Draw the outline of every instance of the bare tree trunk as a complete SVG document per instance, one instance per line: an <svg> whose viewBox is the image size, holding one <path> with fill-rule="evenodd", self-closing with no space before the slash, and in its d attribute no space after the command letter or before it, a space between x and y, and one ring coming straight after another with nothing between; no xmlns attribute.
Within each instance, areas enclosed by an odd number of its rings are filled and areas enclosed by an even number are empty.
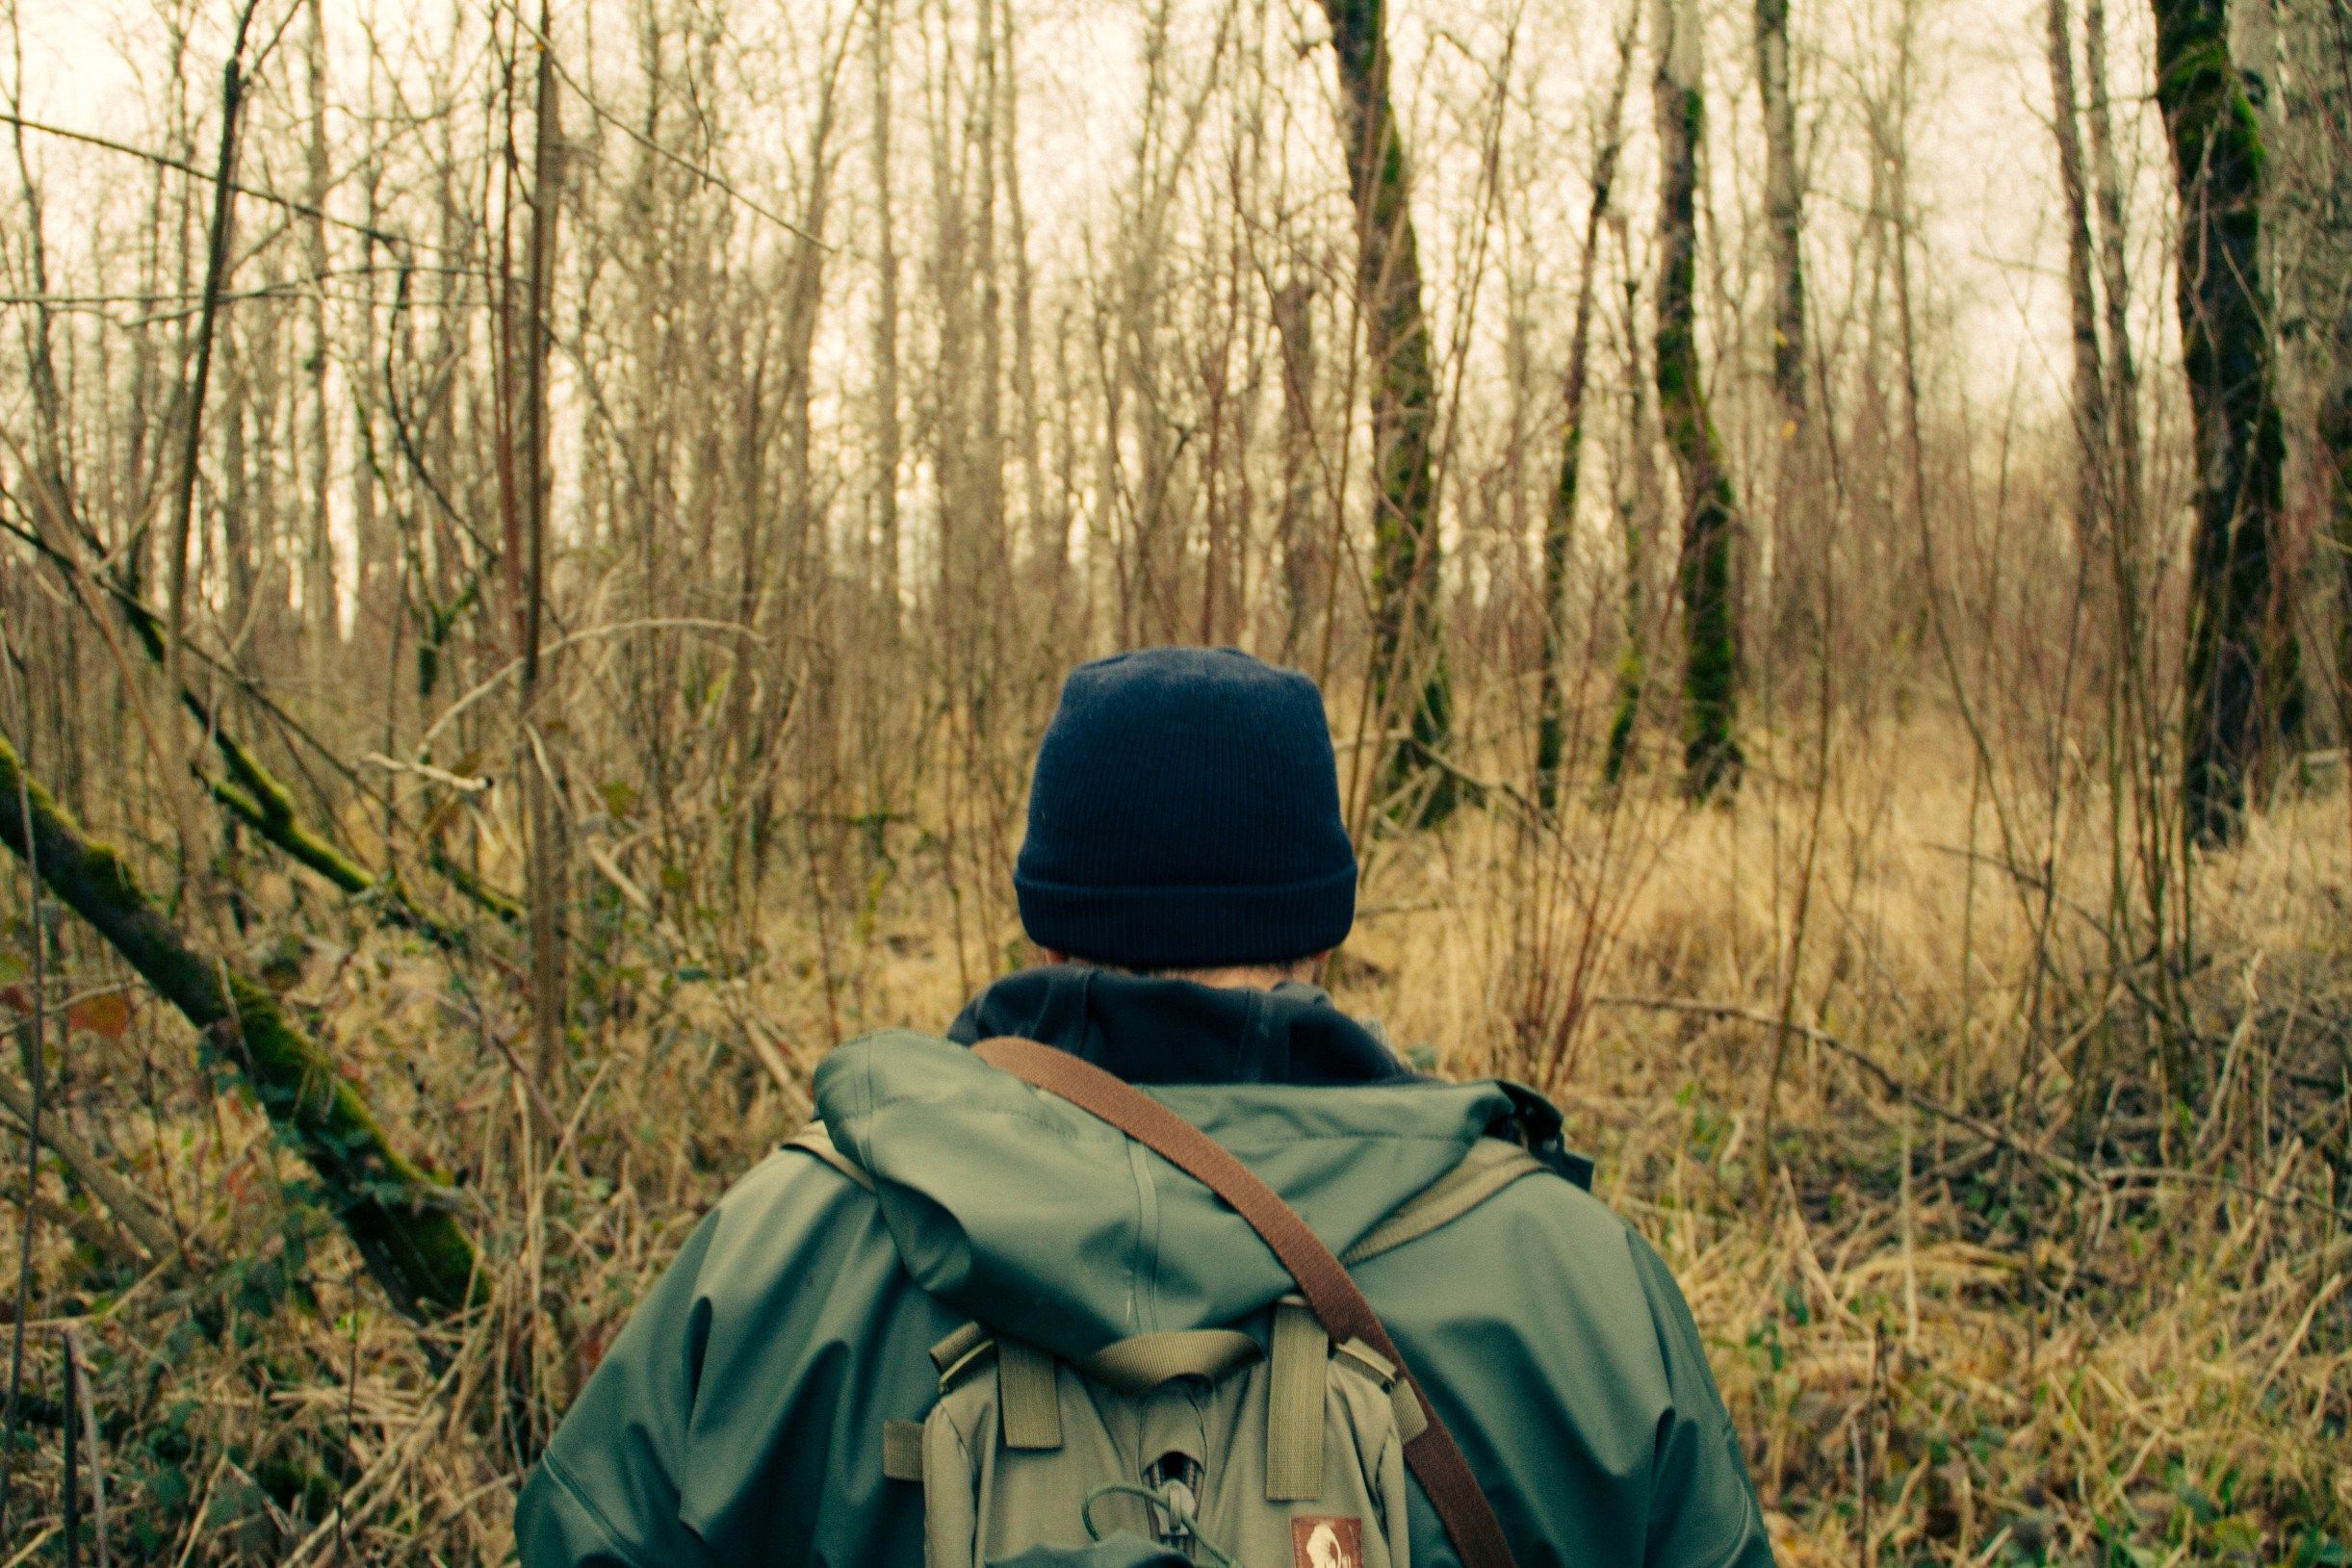
<svg viewBox="0 0 2352 1568"><path fill-rule="evenodd" d="M1321 578L1316 560L1316 537L1307 523L1316 489L1312 464L1314 355L1312 336L1312 284L1297 277L1276 290L1271 308L1282 370L1281 497L1276 525L1283 596L1280 651L1284 662L1296 658L1314 612L1314 584Z"/></svg>
<svg viewBox="0 0 2352 1568"><path fill-rule="evenodd" d="M2290 107L2302 122L2300 141L2312 165L2304 173L2302 284L2282 309L2313 317L2319 387L2313 425L2313 465L2319 494L2321 552L2333 556L2337 593L2333 681L2339 745L2352 749L2352 9L2324 0L2309 0L2291 11L2288 48L2299 89Z"/></svg>
<svg viewBox="0 0 2352 1568"><path fill-rule="evenodd" d="M1391 101L1383 0L1322 0L1338 64L1346 151L1357 229L1357 289L1371 375L1374 463L1379 492L1371 564L1373 710L1367 721L1383 729L1402 718L1408 733L1387 750L1380 776L1383 796L1419 795L1411 816L1425 826L1443 819L1457 803L1456 776L1438 763L1451 739L1451 694L1440 610L1441 555L1432 449L1436 393L1416 232L1410 214L1405 152Z"/></svg>
<svg viewBox="0 0 2352 1568"><path fill-rule="evenodd" d="M2352 300L2335 324L2335 365L2315 421L2316 458L2320 472L2324 511L2322 526L2328 551L2335 556L2338 592L2334 680L2339 712L2339 742L2352 752L2352 725L2345 724L2341 710L2352 707Z"/></svg>
<svg viewBox="0 0 2352 1568"><path fill-rule="evenodd" d="M2263 151L2259 127L2230 56L2226 0L2151 0L2157 30L2156 94L2166 127L2182 211L2177 298L2196 435L2197 516L2191 550L2185 690L2184 808L2187 830L2202 842L2229 841L2241 831L2249 780L2296 691L2292 637L2283 635L2273 571L2282 493L2283 433L2274 389L2261 228Z"/></svg>
<svg viewBox="0 0 2352 1568"><path fill-rule="evenodd" d="M898 490L902 462L898 376L898 265L895 237L897 219L892 201L891 138L893 35L890 0L874 0L870 9L869 60L872 100L871 167L877 220L875 321L873 329L875 476L873 482L874 547L881 568L875 589L881 600L887 628L894 638L900 608Z"/></svg>
<svg viewBox="0 0 2352 1568"><path fill-rule="evenodd" d="M1806 312L1801 252L1802 203L1796 166L1796 141L1789 39L1789 0L1755 0L1754 18L1757 73L1766 146L1766 227L1772 270L1773 305L1772 385L1791 440L1805 424L1808 400L1805 388Z"/></svg>
<svg viewBox="0 0 2352 1568"><path fill-rule="evenodd" d="M941 55L929 73L935 97L929 117L933 229L930 270L938 315L930 415L936 504L935 616L962 665L968 663L969 627L981 616L972 603L976 593L975 565L985 547L975 543L971 501L974 459L969 427L972 391L971 279L964 161L967 151L953 123L957 76L953 7L934 6L941 36Z"/></svg>
<svg viewBox="0 0 2352 1568"><path fill-rule="evenodd" d="M2106 457L2109 424L2106 406L2106 379L2098 332L2098 315L2091 271L2091 240L2072 56L2071 27L2066 0L2049 0L2046 13L2048 68L2053 91L2053 127L2056 146L2066 240L2066 268L2072 338L2074 420L2079 454L2075 525L2079 550L2087 561L2105 512L2101 497L2109 468Z"/></svg>
<svg viewBox="0 0 2352 1568"><path fill-rule="evenodd" d="M1045 421L1036 367L1034 278L1028 244L1028 221L1020 178L1018 117L1020 73L1017 67L1015 0L998 0L1000 93L997 139L1012 272L1013 381L1024 489L1026 549L1032 580L1047 591L1044 604L1051 609L1067 551L1067 519L1047 504L1042 433Z"/></svg>
<svg viewBox="0 0 2352 1568"><path fill-rule="evenodd" d="M2115 144L2109 100L2105 0L2085 0L2085 66L2090 92L2086 110L2097 195L2102 287L2105 295L2110 471L2105 487L2111 520L2126 550L2136 550L2140 531L2142 475L2138 375L2132 345L2126 187Z"/></svg>
<svg viewBox="0 0 2352 1568"><path fill-rule="evenodd" d="M562 1062L565 979L556 907L556 813L549 753L541 738L538 706L542 685L542 625L545 611L549 450L547 363L552 342L548 319L559 198L559 133L552 52L541 49L536 73L524 300L515 311L511 282L503 289L508 398L506 567L518 660L518 767L522 782L531 959L531 1015L535 1074L540 1085L552 1088ZM550 15L543 0L537 27L545 38ZM508 223L521 193L511 188Z"/></svg>
<svg viewBox="0 0 2352 1568"><path fill-rule="evenodd" d="M213 181L200 306L196 321L194 363L182 404L181 449L174 481L172 526L168 546L167 687L176 689L187 683L186 649L192 585L200 598L200 576L192 583L196 524L196 497L205 408L216 339L217 316L231 266L231 230L235 213L234 183L246 90L243 53L253 11L253 0L248 0L240 13L229 54L222 70L221 124ZM165 790L177 817L184 876L197 874L197 826L178 783L190 756L182 747L170 762L173 777Z"/></svg>
<svg viewBox="0 0 2352 1568"><path fill-rule="evenodd" d="M1615 498L1623 561L1621 607L1622 647L1615 673L1614 707L1601 773L1605 784L1614 787L1622 781L1648 687L1650 540L1657 534L1658 503L1663 488L1656 482L1647 407L1651 384L1644 378L1638 318L1639 283L1629 253L1624 258L1620 333L1625 348L1625 395L1629 458Z"/></svg>
<svg viewBox="0 0 2352 1568"><path fill-rule="evenodd" d="M1557 807L1565 733L1566 596L1581 472L1586 398L1601 237L1622 144L1622 115L1639 30L1639 0L1635 1L1619 30L1617 65L1604 117L1597 127L1564 398L1564 438L1558 479L1545 519L1541 554L1542 630L1536 766L1538 800L1547 811Z"/></svg>
<svg viewBox="0 0 2352 1568"><path fill-rule="evenodd" d="M1734 496L1707 402L1694 331L1696 154L1703 128L1699 17L1690 0L1658 0L1655 102L1662 169L1656 378L1661 417L1682 478L1684 524L1678 570L1687 641L1684 685L1685 791L1698 801L1736 784L1744 759L1734 734L1740 655L1735 560L1740 524Z"/></svg>
<svg viewBox="0 0 2352 1568"><path fill-rule="evenodd" d="M327 82L323 0L308 0L304 57L308 117L305 146L307 193L306 255L313 276L307 288L309 415L304 450L308 465L302 590L303 619L312 678L323 684L329 677L328 653L340 640L334 545L330 523L331 424L328 398L331 350L325 297L329 255L324 212L331 179L325 127Z"/></svg>
<svg viewBox="0 0 2352 1568"><path fill-rule="evenodd" d="M1006 90L998 64L998 44L994 0L977 0L975 81L966 130L976 183L971 203L975 230L967 287L976 293L977 363L970 372L976 399L972 501L977 507L981 549L971 559L974 567L994 579L1003 572L1006 543L1002 403L1004 355L996 229L997 145L1000 127L997 96Z"/></svg>

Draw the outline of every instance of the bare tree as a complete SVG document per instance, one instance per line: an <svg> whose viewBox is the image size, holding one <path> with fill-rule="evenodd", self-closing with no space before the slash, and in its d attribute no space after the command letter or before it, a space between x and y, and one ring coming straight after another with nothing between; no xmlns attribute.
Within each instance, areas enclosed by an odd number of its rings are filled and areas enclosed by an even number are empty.
<svg viewBox="0 0 2352 1568"><path fill-rule="evenodd" d="M897 214L892 199L891 137L893 34L892 0L876 0L868 9L868 67L871 96L870 167L876 219L872 391L875 455L872 485L873 545L880 567L878 590L889 628L896 629L901 590L898 495L902 463L899 414Z"/></svg>
<svg viewBox="0 0 2352 1568"><path fill-rule="evenodd" d="M2092 276L2090 222L2073 63L2072 32L2066 0L2050 0L2046 10L2047 52L2066 244L2066 272L2072 334L2074 399L2073 418L2080 455L2075 525L2085 560L2106 511L2102 495L2109 471L2106 452L2111 429L2106 407L2107 379L2099 338L2098 310Z"/></svg>
<svg viewBox="0 0 2352 1568"><path fill-rule="evenodd" d="M1371 562L1373 706L1378 724L1403 723L1405 735L1385 750L1380 784L1383 794L1415 791L1414 816L1425 823L1443 819L1457 802L1456 777L1437 764L1449 743L1452 699L1440 614L1441 555L1432 450L1436 387L1403 141L1391 99L1383 0L1324 0L1341 89L1343 144L1357 221L1357 289L1370 366L1374 459L1378 492Z"/></svg>
<svg viewBox="0 0 2352 1568"><path fill-rule="evenodd" d="M2106 316L2108 385L2106 399L2112 425L2106 447L2113 468L2105 489L2113 523L2127 549L2137 550L2140 531L2142 472L2138 377L2130 321L2129 227L2125 181L2112 122L2105 0L2084 0L2085 64L2089 92L2086 113L2097 194L2100 270Z"/></svg>
<svg viewBox="0 0 2352 1568"><path fill-rule="evenodd" d="M1617 31L1617 62L1606 105L1595 124L1594 144L1563 399L1563 445L1557 480L1544 522L1541 551L1542 659L1539 678L1536 765L1538 798L1547 810L1557 809L1566 727L1567 596L1581 473L1590 347L1603 223L1609 212L1622 142L1622 116L1639 32L1639 0L1634 0ZM1622 747L1612 747L1610 783L1622 759ZM1631 712L1623 718L1630 733Z"/></svg>
<svg viewBox="0 0 2352 1568"><path fill-rule="evenodd" d="M1789 0L1754 0L1754 30L1757 76L1766 143L1765 203L1767 241L1772 270L1772 386L1791 436L1801 430L1806 419L1806 303L1801 250L1803 214L1798 171L1789 29Z"/></svg>

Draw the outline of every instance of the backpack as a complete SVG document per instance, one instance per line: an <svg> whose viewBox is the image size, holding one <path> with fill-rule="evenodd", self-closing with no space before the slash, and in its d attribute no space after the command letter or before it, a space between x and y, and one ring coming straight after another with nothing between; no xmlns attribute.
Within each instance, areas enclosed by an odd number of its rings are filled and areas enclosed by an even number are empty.
<svg viewBox="0 0 2352 1568"><path fill-rule="evenodd" d="M1432 1484L1425 1453L1409 1465L1407 1448L1432 1429L1428 1410L1378 1324L1334 1340L1330 1311L1292 1294L1245 1324L1131 1336L1074 1363L974 1323L931 1348L941 1397L922 1422L887 1421L880 1436L885 1476L921 1486L926 1568L1411 1568L1406 1517L1409 1468L1419 1474L1471 1568L1481 1559L1460 1539L1461 1487ZM1482 1138L1455 1169L1403 1204L1335 1261L1334 1273L1430 1233L1521 1177L1553 1167L1512 1143ZM820 1123L789 1142L871 1190L871 1178L829 1140Z"/></svg>

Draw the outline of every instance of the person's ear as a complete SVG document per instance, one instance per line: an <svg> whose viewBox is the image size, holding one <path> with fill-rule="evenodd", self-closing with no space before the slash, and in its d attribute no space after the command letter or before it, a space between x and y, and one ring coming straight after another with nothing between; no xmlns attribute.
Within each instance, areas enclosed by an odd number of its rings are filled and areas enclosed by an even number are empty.
<svg viewBox="0 0 2352 1568"><path fill-rule="evenodd" d="M1040 945L1038 950L1045 963L1056 965L1071 963L1070 955L1059 950Z"/></svg>

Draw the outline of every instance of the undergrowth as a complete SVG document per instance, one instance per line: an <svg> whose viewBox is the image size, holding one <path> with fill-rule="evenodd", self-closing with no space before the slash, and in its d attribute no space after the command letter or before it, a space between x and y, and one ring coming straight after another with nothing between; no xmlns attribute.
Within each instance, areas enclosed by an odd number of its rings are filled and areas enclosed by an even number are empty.
<svg viewBox="0 0 2352 1568"><path fill-rule="evenodd" d="M1440 1069L1537 1079L1558 1098L1605 1198L1658 1243L1691 1298L1786 1563L2352 1563L2352 1313L2343 1291L2352 1262L2352 926L2341 797L2286 795L2237 847L2198 862L2191 941L2118 944L2114 863L2088 816L2002 828L1951 737L1912 733L1850 750L1819 792L1762 754L1736 807L1692 812L1661 793L1579 802L1554 832L1494 794L1443 832L1375 848L1357 932L1331 974L1337 998ZM1022 957L1007 895L917 823L859 821L773 886L757 930L611 853L575 892L572 1080L541 1101L521 1079L527 980L497 949L458 962L248 861L241 914L246 953L406 1140L445 1170L495 1272L487 1308L454 1334L420 1332L371 1286L309 1178L232 1079L81 932L53 927L48 1114L168 1214L185 1251L148 1267L64 1164L41 1166L11 1514L13 1562L62 1560L64 1430L95 1440L113 1558L181 1563L496 1560L508 1551L515 1484L643 1289L718 1193L807 1117L807 1073L833 1041L883 1024L943 1025L970 989ZM5 1003L30 1004L17 905ZM65 1401L67 1354L87 1369L87 1415Z"/></svg>

